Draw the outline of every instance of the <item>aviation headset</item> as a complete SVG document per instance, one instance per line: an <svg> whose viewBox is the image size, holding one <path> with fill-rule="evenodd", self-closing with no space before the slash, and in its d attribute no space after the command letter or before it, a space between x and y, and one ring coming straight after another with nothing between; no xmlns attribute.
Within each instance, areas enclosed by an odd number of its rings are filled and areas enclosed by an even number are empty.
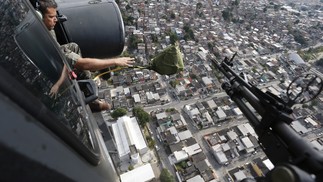
<svg viewBox="0 0 323 182"><path fill-rule="evenodd" d="M41 19L43 19L43 15L41 11L39 10L40 4L39 0L30 0L31 3L35 9L36 13L40 18Z"/></svg>
<svg viewBox="0 0 323 182"><path fill-rule="evenodd" d="M30 0L31 3L35 9L35 10L37 14L40 18L41 19L43 19L43 14L44 9L41 9L40 2L42 0ZM58 20L58 21L63 22L67 20L66 16L62 15L61 14L58 18L57 16ZM54 0L44 0L42 1L55 2L55 0Z"/></svg>

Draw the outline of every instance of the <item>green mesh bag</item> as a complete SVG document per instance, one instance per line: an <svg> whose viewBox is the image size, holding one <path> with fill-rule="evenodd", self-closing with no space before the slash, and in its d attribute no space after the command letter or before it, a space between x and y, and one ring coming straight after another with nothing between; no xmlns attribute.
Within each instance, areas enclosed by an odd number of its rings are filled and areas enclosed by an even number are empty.
<svg viewBox="0 0 323 182"><path fill-rule="evenodd" d="M180 72L183 71L184 66L183 62L182 55L178 46L178 44L176 44L168 47L154 57L151 61L148 66L140 66L122 67L118 67L112 70L109 70L99 74L95 76L94 80L96 80L108 73L118 71L126 68L141 69L147 69L152 70L160 74L161 75L172 75Z"/></svg>
<svg viewBox="0 0 323 182"><path fill-rule="evenodd" d="M150 65L147 68L151 70L153 70L162 75L172 75L177 73L181 71L183 71L184 66L181 52L180 51L178 45L173 45L168 47L160 53L155 56L151 61Z"/></svg>

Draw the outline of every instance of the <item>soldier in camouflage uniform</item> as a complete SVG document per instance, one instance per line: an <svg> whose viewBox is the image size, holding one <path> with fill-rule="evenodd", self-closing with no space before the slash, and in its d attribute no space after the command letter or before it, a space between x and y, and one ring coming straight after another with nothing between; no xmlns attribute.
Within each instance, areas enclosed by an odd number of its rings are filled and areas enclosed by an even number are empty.
<svg viewBox="0 0 323 182"><path fill-rule="evenodd" d="M95 71L101 70L113 66L120 66L125 67L132 66L134 58L126 57L121 57L108 59L86 58L82 58L80 49L77 44L73 43L69 43L61 46L60 47L62 51L65 55L68 61L72 68L78 70L78 72L83 72L84 70ZM58 20L57 17L57 3L53 0L38 0L39 6L38 8L41 12L43 21L45 25L52 35L56 39L54 28ZM99 111L109 109L112 107L108 104L99 100L94 101L96 102L90 104L92 111ZM54 84L55 88L50 91L55 94L59 88L59 84ZM80 74L79 76L89 77L88 73L84 75ZM67 75L66 73L61 75Z"/></svg>
<svg viewBox="0 0 323 182"><path fill-rule="evenodd" d="M75 43L73 42L61 45L58 42L56 38L56 35L54 30L49 30L50 33L64 54L68 61L70 65L75 65L77 60L82 57L81 50L79 46ZM91 72L87 70L82 70L74 69L74 71L77 75L77 79L79 80L86 79L90 79L91 77Z"/></svg>

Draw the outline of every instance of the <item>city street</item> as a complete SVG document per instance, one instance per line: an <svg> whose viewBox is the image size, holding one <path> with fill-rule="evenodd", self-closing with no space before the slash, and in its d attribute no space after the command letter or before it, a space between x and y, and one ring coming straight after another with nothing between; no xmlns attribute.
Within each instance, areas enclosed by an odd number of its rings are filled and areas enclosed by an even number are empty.
<svg viewBox="0 0 323 182"><path fill-rule="evenodd" d="M192 121L182 109L184 105L188 105L196 103L197 101L201 102L213 99L214 98L222 98L228 95L224 92L212 94L202 99L196 96L191 99L182 101L173 99L170 103L164 105L160 105L145 107L144 110L149 113L157 109L161 109L174 108L179 111L184 118L187 123L187 127L191 132L194 137L206 156L212 167L216 171L216 175L217 175L219 179L224 179L227 173L227 169L233 168L236 166L242 166L249 161L245 158L240 160L233 160L234 162L224 167L222 165L218 164L213 155L210 151L209 146L203 138L206 135L229 128L233 127L239 124L243 124L249 121L245 119L233 121L231 120L225 121L215 125L207 129L199 130ZM149 127L156 142L156 146L159 148L158 153L160 160L161 164L160 168L167 168L175 177L175 169L170 163L164 147L162 143L158 139L156 129L156 122L150 122ZM264 88L270 86L275 85L279 83L277 80L266 83L258 88ZM251 156L254 158L258 156L262 156L265 154L262 152L257 153L259 154Z"/></svg>
<svg viewBox="0 0 323 182"><path fill-rule="evenodd" d="M158 167L160 167L160 171L164 168L168 169L175 178L176 174L175 176L175 170L173 166L170 163L168 159L168 155L166 154L163 142L162 142L158 139L157 134L156 127L157 127L155 122L153 121L149 123L148 126L151 132L151 134L156 143L155 142L156 148L155 146L157 154L159 157L159 161L161 165Z"/></svg>

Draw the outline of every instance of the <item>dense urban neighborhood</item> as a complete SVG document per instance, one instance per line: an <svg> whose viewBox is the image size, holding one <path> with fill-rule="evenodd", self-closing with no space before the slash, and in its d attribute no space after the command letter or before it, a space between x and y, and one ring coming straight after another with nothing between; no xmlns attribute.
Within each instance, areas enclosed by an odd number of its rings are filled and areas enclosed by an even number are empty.
<svg viewBox="0 0 323 182"><path fill-rule="evenodd" d="M139 181L184 181L191 182L240 181L246 178L262 177L275 166L262 150L258 142L258 137L253 127L236 104L226 93L220 85L227 80L210 59L216 59L219 63L226 57L230 59L235 53L237 54L232 63L232 69L238 74L242 73L244 79L264 92L269 92L286 100L288 86L297 77L306 73L314 73L323 78L323 9L322 2L318 0L307 1L261 0L257 1L249 0L149 0L126 0L117 2L123 16L126 46L123 54L135 57L137 65L149 65L152 59L170 45L178 43L184 62L184 69L181 73L173 75L162 75L147 69L123 69L99 80L99 97L106 100L113 106L112 110L96 113L99 126L114 165L122 182ZM294 105L291 116L295 119L290 125L297 133L308 140L319 150L323 150L323 105L322 94L315 99L304 104ZM312 88L317 91L322 88Z"/></svg>

